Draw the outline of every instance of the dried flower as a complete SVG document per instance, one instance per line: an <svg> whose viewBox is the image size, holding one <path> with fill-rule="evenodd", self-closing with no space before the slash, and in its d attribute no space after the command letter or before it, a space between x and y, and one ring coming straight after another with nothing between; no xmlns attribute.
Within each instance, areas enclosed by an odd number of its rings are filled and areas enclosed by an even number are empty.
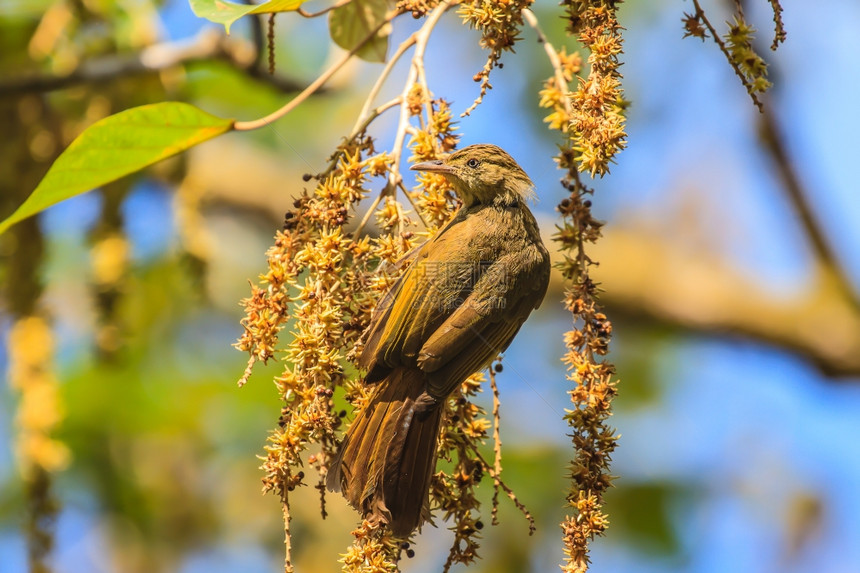
<svg viewBox="0 0 860 573"><path fill-rule="evenodd" d="M480 42L481 47L490 51L485 65L473 78L475 82L480 82L480 93L474 102L462 115L469 115L482 101L488 90L492 88L488 78L493 68L502 66L500 60L504 51L512 51L515 44L519 39L519 33L523 23L522 11L530 6L534 0L471 0L460 5L458 12L464 23L481 32L482 36Z"/></svg>
<svg viewBox="0 0 860 573"><path fill-rule="evenodd" d="M583 1L577 0L568 0L562 4L567 8L569 20L569 30L577 34L579 41L589 49L590 70L586 79L580 78L578 88L572 95L572 106L569 130L580 171L602 176L609 172L609 165L614 159L615 155L626 147L626 138L624 109L626 105L621 88L621 80L619 56L622 52L621 26L617 23L615 6L621 2L602 0ZM559 121L554 117L550 124L555 124Z"/></svg>
<svg viewBox="0 0 860 573"><path fill-rule="evenodd" d="M745 21L741 4L737 3L733 22L727 22L729 31L721 38L701 7L698 0L692 0L696 11L691 15L685 13L683 20L686 32L684 37L691 36L703 38L709 35L726 57L732 68L741 81L756 106L762 111L764 106L757 95L767 91L772 85L767 79L767 63L754 51L753 43L755 28ZM778 0L771 0L775 29L771 49L776 50L779 44L785 40L786 34L782 19L782 8Z"/></svg>

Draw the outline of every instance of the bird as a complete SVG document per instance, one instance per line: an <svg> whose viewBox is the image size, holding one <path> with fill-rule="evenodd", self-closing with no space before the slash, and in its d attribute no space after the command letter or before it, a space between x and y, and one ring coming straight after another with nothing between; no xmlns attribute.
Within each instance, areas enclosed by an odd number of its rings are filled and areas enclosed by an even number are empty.
<svg viewBox="0 0 860 573"><path fill-rule="evenodd" d="M450 183L462 204L454 215L432 238L412 250L398 264L406 267L400 277L379 300L362 338L364 345L358 354L357 364L366 374L365 383L376 386L367 405L355 416L331 464L326 479L328 490L341 492L348 502L372 523L387 525L395 538L406 538L430 517L429 494L444 403L466 378L486 367L507 348L531 312L542 303L550 278L550 257L542 241L536 220L525 202L534 196L532 181L511 156L495 144L474 144L449 154L446 158L413 164L411 170L442 174Z"/></svg>

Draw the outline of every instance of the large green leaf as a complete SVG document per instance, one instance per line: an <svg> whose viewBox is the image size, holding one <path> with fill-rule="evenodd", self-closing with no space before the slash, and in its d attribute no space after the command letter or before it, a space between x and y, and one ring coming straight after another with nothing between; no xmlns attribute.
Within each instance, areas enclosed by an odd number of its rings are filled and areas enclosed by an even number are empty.
<svg viewBox="0 0 860 573"><path fill-rule="evenodd" d="M359 57L367 61L376 62L384 62L388 48L388 39L391 29L390 22L383 25L388 8L387 0L352 0L352 1L332 11L329 18L329 28L332 39L341 47L347 50L352 50L373 31L380 28L373 38L362 47L357 53Z"/></svg>
<svg viewBox="0 0 860 573"><path fill-rule="evenodd" d="M0 225L1 234L13 224L35 214L57 203L115 180L169 157L232 129L233 120L216 117L186 103L176 102L164 102L130 109L105 118L94 124L81 133L53 164L37 187L20 207Z"/></svg>
<svg viewBox="0 0 860 573"><path fill-rule="evenodd" d="M258 5L245 5L228 2L224 0L189 0L192 10L196 16L224 25L228 34L233 23L240 18L248 14L276 13L297 10L305 0L271 0Z"/></svg>

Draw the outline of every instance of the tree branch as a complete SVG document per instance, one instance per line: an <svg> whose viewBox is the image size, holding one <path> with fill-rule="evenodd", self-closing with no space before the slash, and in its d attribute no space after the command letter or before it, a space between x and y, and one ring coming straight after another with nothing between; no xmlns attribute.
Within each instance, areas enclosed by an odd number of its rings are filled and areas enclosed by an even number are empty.
<svg viewBox="0 0 860 573"><path fill-rule="evenodd" d="M744 276L729 264L711 255L682 251L678 248L641 234L616 230L607 233L593 249L595 259L602 262L592 273L603 289L601 299L614 316L625 315L639 319L644 318L710 334L721 332L744 337L787 349L804 357L829 376L860 376L860 314L828 271L820 266L812 270L807 290L793 295L779 296Z"/></svg>
<svg viewBox="0 0 860 573"><path fill-rule="evenodd" d="M563 95L562 101L568 116L572 115L572 105L570 95L571 93L564 75L560 58L558 52L548 39L544 33L535 14L530 9L526 8L521 11L525 22L529 24L534 30L538 38L538 42L543 45L545 51L554 71L554 76L559 90Z"/></svg>
<svg viewBox="0 0 860 573"><path fill-rule="evenodd" d="M427 17L423 25L415 34L414 38L415 48L409 72L400 96L402 103L400 109L400 116L396 130L392 153L393 158L392 167L389 173L388 182L383 192L394 194L402 179L400 164L407 131L410 125L409 120L410 114L406 103L413 86L419 79L420 72L423 68L423 60L425 56L426 47L432 32L443 14L450 8L458 3L457 1L442 0ZM429 97L429 93L424 93L425 97Z"/></svg>
<svg viewBox="0 0 860 573"><path fill-rule="evenodd" d="M311 95L316 92L339 70L358 53L360 49L374 38L382 28L404 12L399 9L389 12L380 24L372 30L351 50L318 77L307 87L290 101L279 109L264 117L254 120L234 123L234 129L238 131L246 131L258 129L267 126L288 114Z"/></svg>
<svg viewBox="0 0 860 573"><path fill-rule="evenodd" d="M844 295L852 302L856 311L860 311L860 298L831 245L817 221L808 197L812 195L804 188L793 162L789 155L778 118L773 109L772 99L764 108L758 119L758 130L763 148L769 155L783 184L782 188L795 211L817 257L824 268L832 273Z"/></svg>
<svg viewBox="0 0 860 573"><path fill-rule="evenodd" d="M74 71L66 75L35 74L4 79L0 79L0 97L52 91L84 84L98 84L132 76L155 73L178 66L196 62L212 60L223 60L250 76L283 92L301 91L305 86L295 80L278 76L271 76L255 65L257 51L249 42L229 37L213 29L207 29L190 39L162 43L149 46L134 54L114 55L83 61Z"/></svg>
<svg viewBox="0 0 860 573"><path fill-rule="evenodd" d="M307 12L301 7L297 8L297 13L303 17L308 18L315 18L325 14L333 10L350 3L353 0L338 0L335 4L331 5L316 12Z"/></svg>
<svg viewBox="0 0 860 573"><path fill-rule="evenodd" d="M742 83L754 103L761 113L763 110L763 105L761 101L753 90L753 87L736 62L733 58L728 48L718 32L708 19L700 5L698 0L692 0L695 10L695 15L707 28L710 33L712 38L726 58L729 64ZM741 10L741 6L738 3L738 9Z"/></svg>

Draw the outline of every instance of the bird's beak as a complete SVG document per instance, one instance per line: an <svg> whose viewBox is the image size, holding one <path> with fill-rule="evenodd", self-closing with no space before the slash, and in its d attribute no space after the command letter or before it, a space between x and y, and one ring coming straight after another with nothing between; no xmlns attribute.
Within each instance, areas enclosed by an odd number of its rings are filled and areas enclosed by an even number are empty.
<svg viewBox="0 0 860 573"><path fill-rule="evenodd" d="M427 161L415 164L411 166L411 170L431 172L446 174L453 173L453 169L442 160L434 160L430 161Z"/></svg>

